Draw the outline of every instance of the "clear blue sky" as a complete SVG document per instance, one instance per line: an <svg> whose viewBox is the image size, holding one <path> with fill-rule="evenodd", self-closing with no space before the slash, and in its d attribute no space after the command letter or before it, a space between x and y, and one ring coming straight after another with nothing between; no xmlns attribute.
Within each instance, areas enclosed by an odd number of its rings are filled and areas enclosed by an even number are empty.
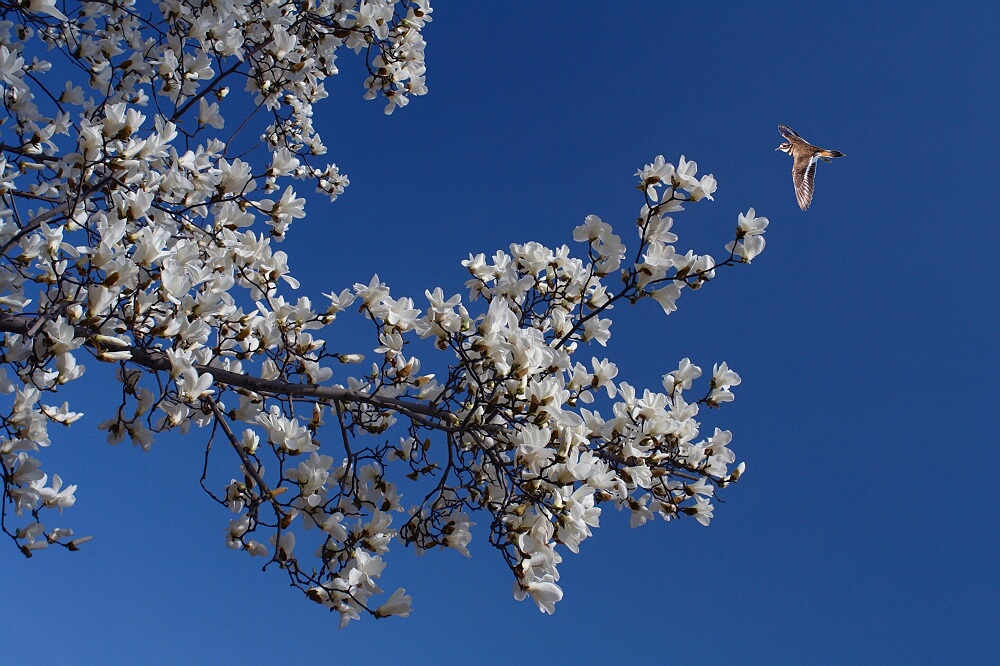
<svg viewBox="0 0 1000 666"><path fill-rule="evenodd" d="M724 359L744 377L734 404L711 417L734 432L733 448L749 468L739 485L727 491L709 529L691 520L629 529L627 516L606 510L600 530L560 567L566 596L551 618L512 598L510 576L497 553L479 538L470 561L450 552L417 557L394 547L384 588L404 584L415 599L410 620L363 621L338 632L336 619L289 588L283 574L224 548L223 533L230 517L198 490L203 438L160 438L151 453L108 445L91 426L107 416L99 399L83 403L90 423L59 431L46 465L81 486L67 522L96 539L78 554L53 550L27 561L9 547L0 553L5 572L3 660L55 655L65 663L509 663L528 659L542 663L987 663L996 657L998 566L996 482L997 409L986 381L998 373L997 166L1000 11L995 3L651 3L574 2L497 10L496 3L439 3L426 34L430 93L390 117L362 99L360 63L348 56L317 121L351 186L333 206L315 202L284 245L305 295L340 289L378 273L399 294L422 298L425 287L457 292L467 276L458 262L470 252L490 252L514 242L570 243L571 229L592 212L617 226L628 243L639 202L632 173L657 154L694 159L720 182L714 201L677 217L683 242L718 255L740 212L751 206L770 219L766 251L749 267L723 272L700 293L684 293L678 312L666 319L653 303L617 313L610 353L630 383L651 387L685 355L704 367ZM819 166L813 207L804 213L795 205L788 156L777 152L779 121L848 157ZM389 157L401 149L410 157L402 167Z"/></svg>

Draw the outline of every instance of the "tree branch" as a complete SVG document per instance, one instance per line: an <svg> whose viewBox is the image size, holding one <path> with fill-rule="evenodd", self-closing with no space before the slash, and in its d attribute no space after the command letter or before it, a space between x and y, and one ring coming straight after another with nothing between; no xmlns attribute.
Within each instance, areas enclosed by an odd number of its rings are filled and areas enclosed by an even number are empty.
<svg viewBox="0 0 1000 666"><path fill-rule="evenodd" d="M113 180L113 176L107 176L92 187L84 191L77 196L68 199L61 204L39 215L19 231L0 248L0 256L5 256L8 250L12 247L26 235L36 230L44 223L67 211L81 200L89 197Z"/></svg>
<svg viewBox="0 0 1000 666"><path fill-rule="evenodd" d="M415 419L423 426L447 432L462 432L468 430L468 425L451 423L455 418L450 412L432 407L424 403L376 395L371 395L335 386L323 386L312 384L299 384L277 380L272 380L211 366L196 364L195 369L201 374L211 374L216 382L262 394L309 398L325 401L337 401L369 404L379 408L393 410ZM129 362L156 371L170 372L172 367L166 353L158 349L150 350L118 342L84 326L75 326L76 335L85 338L87 346L95 349L112 347L117 351L127 351L131 355ZM33 326L41 317L0 312L0 332L16 333L30 337Z"/></svg>

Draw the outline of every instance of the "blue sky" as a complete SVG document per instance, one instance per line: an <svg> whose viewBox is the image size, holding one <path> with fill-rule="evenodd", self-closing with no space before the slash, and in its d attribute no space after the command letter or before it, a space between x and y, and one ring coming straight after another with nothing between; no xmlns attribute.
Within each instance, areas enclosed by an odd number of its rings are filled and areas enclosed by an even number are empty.
<svg viewBox="0 0 1000 666"><path fill-rule="evenodd" d="M426 33L430 93L389 117L362 99L360 64L348 56L316 121L351 187L333 206L316 201L283 244L305 295L341 289L376 273L399 294L421 300L425 287L458 292L467 275L458 263L471 252L492 252L513 242L571 243L571 230L591 212L614 224L628 244L640 202L632 174L659 153L674 162L682 153L720 181L715 200L677 216L681 245L720 255L739 214L751 206L770 219L766 250L751 266L723 272L701 292L685 294L669 319L652 302L618 312L608 353L632 384L652 387L686 355L704 368L724 359L744 377L733 404L704 420L730 429L748 474L725 494L708 529L691 520L629 529L627 516L606 510L600 530L560 567L565 597L551 618L512 598L510 573L482 538L469 561L451 552L418 557L395 547L384 587L407 586L416 610L409 620L363 621L338 632L335 619L291 590L281 572L259 573L259 563L225 549L222 533L230 518L198 490L203 439L160 438L151 453L105 445L103 435L82 424L59 433L45 464L81 487L69 523L96 538L79 554L51 551L27 561L10 548L0 553L7 579L2 617L10 660L57 653L67 663L212 663L314 661L499 664L526 658L551 663L985 663L994 658L1000 583L993 455L999 424L986 381L998 372L997 176L997 7L992 3L756 3L577 3L498 11L493 3L439 3ZM814 205L804 214L794 202L788 156L776 152L779 121L848 157L818 167ZM91 426L106 417L100 398L82 402ZM371 348L350 334L367 329L347 321L343 339Z"/></svg>

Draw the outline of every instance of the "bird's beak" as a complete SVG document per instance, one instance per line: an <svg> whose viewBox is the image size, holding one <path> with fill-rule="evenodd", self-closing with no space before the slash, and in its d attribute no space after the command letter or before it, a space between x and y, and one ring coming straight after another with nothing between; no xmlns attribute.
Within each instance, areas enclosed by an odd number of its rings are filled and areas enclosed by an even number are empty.
<svg viewBox="0 0 1000 666"><path fill-rule="evenodd" d="M774 149L776 151L777 151L781 150L780 145L779 147Z"/></svg>

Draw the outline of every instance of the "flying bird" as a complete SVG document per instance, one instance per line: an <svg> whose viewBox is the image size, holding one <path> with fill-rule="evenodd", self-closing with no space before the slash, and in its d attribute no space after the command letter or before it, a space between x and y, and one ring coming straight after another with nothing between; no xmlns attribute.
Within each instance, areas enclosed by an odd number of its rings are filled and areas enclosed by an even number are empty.
<svg viewBox="0 0 1000 666"><path fill-rule="evenodd" d="M816 166L819 159L829 163L831 158L842 157L846 155L838 151L819 148L805 141L799 134L789 127L779 124L778 130L786 140L776 149L793 156L792 176L796 197L801 210L805 211L810 205L813 195Z"/></svg>

